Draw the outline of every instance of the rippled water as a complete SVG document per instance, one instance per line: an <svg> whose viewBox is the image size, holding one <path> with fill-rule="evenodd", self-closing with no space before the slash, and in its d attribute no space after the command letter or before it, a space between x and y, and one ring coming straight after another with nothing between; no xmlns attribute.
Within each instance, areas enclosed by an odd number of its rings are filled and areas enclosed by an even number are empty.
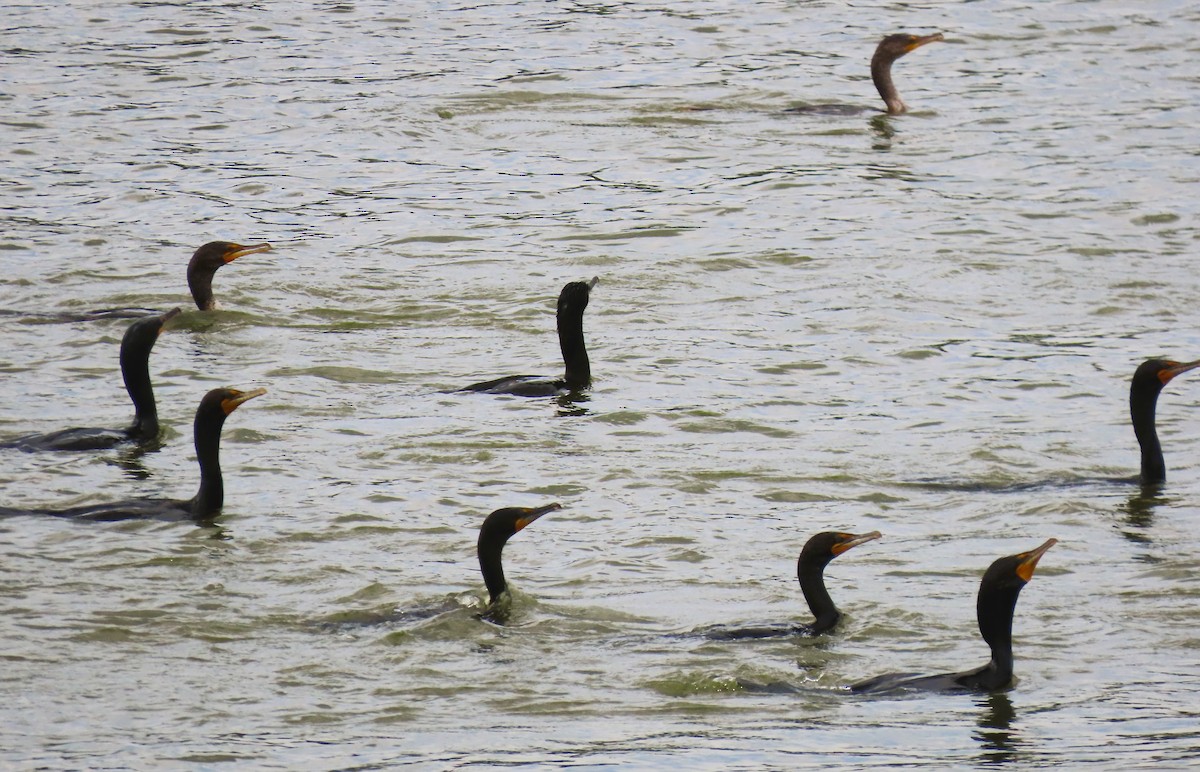
<svg viewBox="0 0 1200 772"><path fill-rule="evenodd" d="M1200 760L1200 617L1195 499L1200 492L1200 387L1192 374L1169 385L1158 407L1170 481L1158 495L1091 479L1133 473L1138 459L1125 412L1129 375L1149 355L1199 358L1196 56L1200 16L1192 4L1097 2L1011 4L617 3L424 4L420 11L380 2L6 4L0 95L4 109L0 437L78 424L121 425L130 412L115 366L124 321L48 324L36 312L187 305L183 269L193 248L213 238L274 243L275 252L247 256L217 273L218 313L190 312L158 342L151 364L167 441L159 452L36 455L0 450L4 505L36 506L194 492L190 416L204 390L226 384L270 390L229 418L224 435L227 504L217 529L158 523L84 524L23 518L0 522L1 766L129 768L232 762L255 768L487 767L502 764L708 768L1046 765L1181 766ZM995 696L852 697L838 687L887 670L952 670L985 661L973 620L977 579L993 558L1029 548L1059 538L1021 598L1015 624L1018 686ZM706 624L807 619L794 577L794 557L809 534L832 528L885 533L830 565L829 586L847 618L835 635L813 641L708 642L667 635ZM585 323L597 383L588 401L570 405L445 391L506 372L556 372L553 299L564 282L600 276ZM468 605L484 595L473 552L478 523L493 508L554 501L565 505L512 539L504 557L517 596L510 626L482 623ZM910 115L843 118L780 115L789 104L876 101L865 64L883 32L945 32L895 67ZM463 608L422 623L367 624L372 616L451 599Z"/></svg>

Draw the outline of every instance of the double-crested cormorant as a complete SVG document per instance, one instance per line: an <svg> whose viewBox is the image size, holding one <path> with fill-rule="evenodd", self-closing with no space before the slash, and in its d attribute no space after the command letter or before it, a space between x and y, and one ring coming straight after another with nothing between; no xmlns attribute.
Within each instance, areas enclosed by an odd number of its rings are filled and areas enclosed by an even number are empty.
<svg viewBox="0 0 1200 772"><path fill-rule="evenodd" d="M891 74L892 64L898 59L908 53L931 42L944 40L944 36L938 32L924 37L905 33L887 35L878 45L871 61L871 71L872 79L887 108L886 112L893 115L907 113L907 108L893 82ZM785 112L794 113L810 113L840 115L851 115L865 112L871 109L850 105L834 104L822 105L818 104L789 108Z"/></svg>
<svg viewBox="0 0 1200 772"><path fill-rule="evenodd" d="M998 559L988 569L983 576L977 598L977 617L980 633L991 649L991 659L985 666L965 672L924 676L908 673L882 675L853 684L850 689L855 692L877 692L905 689L932 691L954 691L958 690L991 691L1006 688L1013 680L1012 621L1019 593L1032 576L1039 560L1057 541L1052 538L1034 550Z"/></svg>
<svg viewBox="0 0 1200 772"><path fill-rule="evenodd" d="M507 586L502 564L502 551L509 538L542 515L563 508L557 502L535 508L505 508L494 511L484 520L478 536L477 553L481 571L489 594L488 606L477 617L496 624L505 624L508 615ZM415 625L451 612L461 611L464 607L462 599L456 595L454 599L386 613L356 612L341 614L323 625L328 629L342 630L370 625L387 624Z"/></svg>
<svg viewBox="0 0 1200 772"><path fill-rule="evenodd" d="M124 429L86 428L73 428L50 433L24 436L0 443L0 447L15 448L26 451L61 451L106 449L125 442L149 443L158 437L159 427L156 406L148 366L150 353L165 324L182 312L178 307L163 314L139 319L128 327L121 342L119 358L124 384L135 409L133 424Z"/></svg>
<svg viewBox="0 0 1200 772"><path fill-rule="evenodd" d="M1141 453L1140 483L1149 485L1161 483L1166 479L1165 463L1155 426L1155 410L1158 397L1163 387L1176 376L1200 366L1200 360L1186 363L1157 359L1148 359L1139 366L1132 378L1129 398L1131 419Z"/></svg>
<svg viewBox="0 0 1200 772"><path fill-rule="evenodd" d="M477 545L477 552L481 570L489 595L489 613L493 610L497 603L507 591L507 584L503 569L501 557L504 546L510 537L546 513L561 509L561 505L556 502L539 507L533 508L505 508L494 511L485 520L480 529Z"/></svg>
<svg viewBox="0 0 1200 772"><path fill-rule="evenodd" d="M187 282L195 303L200 310L212 310L218 308L212 289L212 281L217 270L224 265L248 254L269 251L272 247L267 243L244 245L222 241L213 241L205 244L195 251L188 265L187 272Z"/></svg>
<svg viewBox="0 0 1200 772"><path fill-rule="evenodd" d="M533 375L509 376L467 386L460 391L468 391L534 397L552 396L588 389L591 384L590 366L583 334L583 314L588 304L590 292L598 282L598 276L589 282L577 281L566 284L559 295L557 307L557 326L560 346L565 365L565 376L559 380Z"/></svg>
<svg viewBox="0 0 1200 772"><path fill-rule="evenodd" d="M195 415L194 426L194 441L201 479L198 492L190 500L156 499L135 499L102 504L85 505L63 509L20 509L0 507L0 516L32 515L49 516L96 521L116 521L136 519L174 520L191 520L201 523L209 521L219 513L223 504L223 482L219 459L220 434L226 417L243 403L266 392L261 388L246 392L228 388L217 388L208 392L201 401Z"/></svg>
<svg viewBox="0 0 1200 772"><path fill-rule="evenodd" d="M213 295L212 282L215 272L223 265L247 254L270 251L271 245L266 243L244 245L221 241L213 241L202 246L194 252L187 269L187 281L193 298L199 310L212 310L219 307ZM0 310L2 314L28 317L31 321L56 322L83 322L109 319L136 318L159 313L155 310L140 308L111 308L85 312L24 313L15 311Z"/></svg>
<svg viewBox="0 0 1200 772"><path fill-rule="evenodd" d="M859 535L837 532L822 532L811 537L802 549L797 562L797 574L803 595L815 619L811 624L780 625L745 628L732 628L721 626L705 629L702 633L704 637L717 640L756 639L789 636L815 636L828 631L837 625L841 617L825 586L823 574L825 567L836 557L856 546L881 537L880 532L875 531Z"/></svg>

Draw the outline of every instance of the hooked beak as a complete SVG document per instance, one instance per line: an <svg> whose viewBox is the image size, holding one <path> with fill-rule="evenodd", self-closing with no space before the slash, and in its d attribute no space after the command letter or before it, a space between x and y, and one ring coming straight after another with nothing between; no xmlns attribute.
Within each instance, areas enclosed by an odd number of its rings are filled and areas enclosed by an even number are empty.
<svg viewBox="0 0 1200 772"><path fill-rule="evenodd" d="M1016 568L1016 573L1023 581L1027 582L1031 580L1038 562L1044 553L1057 543L1056 539L1050 538L1041 546L1033 550L1023 554L1023 558Z"/></svg>
<svg viewBox="0 0 1200 772"><path fill-rule="evenodd" d="M181 308L177 307L163 313L160 317L161 323L158 332L160 335L166 328L166 324L173 319L181 314L182 312Z"/></svg>
<svg viewBox="0 0 1200 772"><path fill-rule="evenodd" d="M515 521L515 530L519 531L543 515L562 508L561 504L557 503L551 503L541 507L524 509L522 515Z"/></svg>
<svg viewBox="0 0 1200 772"><path fill-rule="evenodd" d="M1200 360L1186 363L1178 363L1172 362L1170 367L1164 369L1159 371L1158 376L1161 382L1165 385L1176 376L1193 369L1200 367Z"/></svg>
<svg viewBox="0 0 1200 772"><path fill-rule="evenodd" d="M943 41L944 37L942 33L935 33L928 36L919 36L911 43L905 49L906 53L933 42Z"/></svg>
<svg viewBox="0 0 1200 772"><path fill-rule="evenodd" d="M880 538L882 534L878 531L873 531L868 533L860 535L845 534L846 538L833 546L831 550L835 557L852 548L873 540Z"/></svg>
<svg viewBox="0 0 1200 772"><path fill-rule="evenodd" d="M262 244L248 245L233 244L230 248L223 256L223 261L227 263L231 262L245 255L249 254L269 251L272 249L270 243L260 243Z"/></svg>
<svg viewBox="0 0 1200 772"><path fill-rule="evenodd" d="M226 416L230 414L245 402L268 392L265 388L260 388L245 392L233 390L234 395L222 401L222 408Z"/></svg>

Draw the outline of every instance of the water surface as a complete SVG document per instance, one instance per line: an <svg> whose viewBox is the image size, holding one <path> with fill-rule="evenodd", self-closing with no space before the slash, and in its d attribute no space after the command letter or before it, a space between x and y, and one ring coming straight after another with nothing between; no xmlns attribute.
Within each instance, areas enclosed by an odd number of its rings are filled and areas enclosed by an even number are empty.
<svg viewBox="0 0 1200 772"><path fill-rule="evenodd" d="M714 769L1017 765L1185 766L1200 757L1196 499L1200 491L1200 385L1187 375L1167 387L1158 409L1170 480L1158 494L1094 480L1137 471L1126 405L1129 375L1146 356L1200 357L1196 243L1197 12L1186 3L1144 7L1105 1L912 6L772 3L426 5L417 11L386 3L6 5L4 123L0 435L129 420L115 359L123 321L47 324L36 312L187 305L183 269L193 248L214 238L275 244L218 272L219 314L191 311L156 345L151 366L167 441L158 452L0 456L4 505L66 505L133 495L190 496L197 481L189 428L199 396L217 384L270 389L228 419L222 445L228 498L218 528L152 523L96 525L16 519L0 523L3 668L0 767L145 767L230 762L251 768L452 768L520 764ZM1022 596L1015 625L1018 685L1003 695L862 698L842 686L885 670L959 670L987 657L974 629L974 590L989 562L1058 537ZM831 528L885 534L830 566L829 586L847 618L836 635L814 641L706 642L669 636L705 624L806 619L793 572L808 535ZM563 283L600 276L585 321L596 383L589 399L571 404L445 392L488 377L559 369L553 301ZM504 554L516 597L510 626L487 625L472 610L484 594L473 554L478 525L493 508L555 501L565 505L515 537ZM947 35L896 65L908 116L782 116L793 103L876 103L865 64L880 35L902 29ZM428 621L333 626L445 601L461 608Z"/></svg>

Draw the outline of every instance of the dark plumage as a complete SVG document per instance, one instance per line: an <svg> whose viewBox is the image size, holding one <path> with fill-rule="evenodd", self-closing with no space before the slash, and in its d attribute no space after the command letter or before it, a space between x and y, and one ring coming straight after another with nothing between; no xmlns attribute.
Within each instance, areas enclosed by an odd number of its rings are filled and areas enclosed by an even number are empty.
<svg viewBox="0 0 1200 772"><path fill-rule="evenodd" d="M1056 539L1050 539L1036 549L999 559L993 562L982 578L977 598L977 620L981 635L991 650L991 660L983 666L969 671L925 676L909 673L887 674L855 683L849 688L855 692L880 692L897 690L950 691L992 691L1008 687L1013 680L1012 620L1020 591L1031 578L1042 555L1056 543Z"/></svg>
<svg viewBox="0 0 1200 772"><path fill-rule="evenodd" d="M196 411L194 423L194 443L201 476L199 488L195 496L188 500L160 499L137 499L57 509L21 509L0 507L0 516L47 516L96 521L116 521L136 519L175 520L191 520L200 523L209 521L218 515L223 505L223 480L219 459L220 434L226 417L243 403L266 392L264 388L246 392L226 388L217 388L207 393Z"/></svg>
<svg viewBox="0 0 1200 772"><path fill-rule="evenodd" d="M1155 425L1156 403L1162 388L1176 376L1200 366L1200 360L1187 363L1158 359L1148 359L1138 367L1132 378L1129 397L1131 420L1141 453L1140 482L1149 485L1163 483L1166 477L1165 464Z"/></svg>
<svg viewBox="0 0 1200 772"><path fill-rule="evenodd" d="M202 246L193 253L187 268L187 280L193 299L200 310L212 310L219 307L213 295L212 282L216 271L225 264L247 254L269 251L272 247L266 243L243 245L221 241L213 241ZM0 309L0 314L22 316L33 322L51 323L66 322L82 322L113 319L136 318L157 314L154 310L142 308L111 308L82 312L64 312L30 313Z"/></svg>
<svg viewBox="0 0 1200 772"><path fill-rule="evenodd" d="M841 619L841 614L832 600L825 586L823 573L827 565L836 557L856 546L881 537L877 530L863 535L835 532L822 532L811 537L802 549L797 562L797 575L803 595L815 619L811 624L775 625L741 628L721 626L706 629L701 633L708 638L718 640L757 639L788 636L815 636L833 629Z"/></svg>
<svg viewBox="0 0 1200 772"><path fill-rule="evenodd" d="M481 570L489 595L489 613L508 590L501 559L502 551L509 538L546 513L561 509L561 505L556 502L539 507L533 508L512 507L496 510L487 517L480 529L477 545L477 553Z"/></svg>
<svg viewBox="0 0 1200 772"><path fill-rule="evenodd" d="M926 36L919 36L906 33L898 33L885 36L878 45L871 60L871 75L876 88L886 105L886 112L893 115L905 113L907 108L893 82L891 72L892 65L897 59L918 48L932 42L945 40L941 32ZM839 115L851 115L871 111L873 109L851 105L835 104L796 106L785 111L791 113L801 113Z"/></svg>
<svg viewBox="0 0 1200 772"><path fill-rule="evenodd" d="M467 391L533 397L555 396L561 394L581 391L591 387L590 364L585 345L583 330L583 314L588 305L591 291L598 282L598 278L593 278L590 282L576 281L564 286L558 298L556 318L560 347L565 365L564 378L556 379L533 375L508 376L467 386L460 391Z"/></svg>
<svg viewBox="0 0 1200 772"><path fill-rule="evenodd" d="M89 428L72 428L49 433L28 435L0 443L0 447L15 448L25 451L71 451L105 449L127 442L148 443L158 438L159 424L148 364L150 353L165 324L182 312L177 308L163 314L140 319L129 326L122 339L119 358L122 375L126 390L135 408L135 415L131 425L123 429Z"/></svg>
<svg viewBox="0 0 1200 772"><path fill-rule="evenodd" d="M224 265L248 254L269 251L272 247L266 243L247 245L221 241L213 241L205 244L196 250L188 264L187 273L187 282L195 303L200 310L212 310L218 308L212 289L212 281L217 270Z"/></svg>
<svg viewBox="0 0 1200 772"><path fill-rule="evenodd" d="M505 508L494 511L485 518L478 535L477 554L482 575L489 594L488 605L478 617L496 624L504 624L507 620L509 608L508 588L502 564L502 551L509 538L542 515L562 508L560 504L552 503L536 508ZM355 612L340 615L323 625L326 629L343 630L381 624L412 626L443 615L462 611L463 605L457 594L454 599L385 613Z"/></svg>

